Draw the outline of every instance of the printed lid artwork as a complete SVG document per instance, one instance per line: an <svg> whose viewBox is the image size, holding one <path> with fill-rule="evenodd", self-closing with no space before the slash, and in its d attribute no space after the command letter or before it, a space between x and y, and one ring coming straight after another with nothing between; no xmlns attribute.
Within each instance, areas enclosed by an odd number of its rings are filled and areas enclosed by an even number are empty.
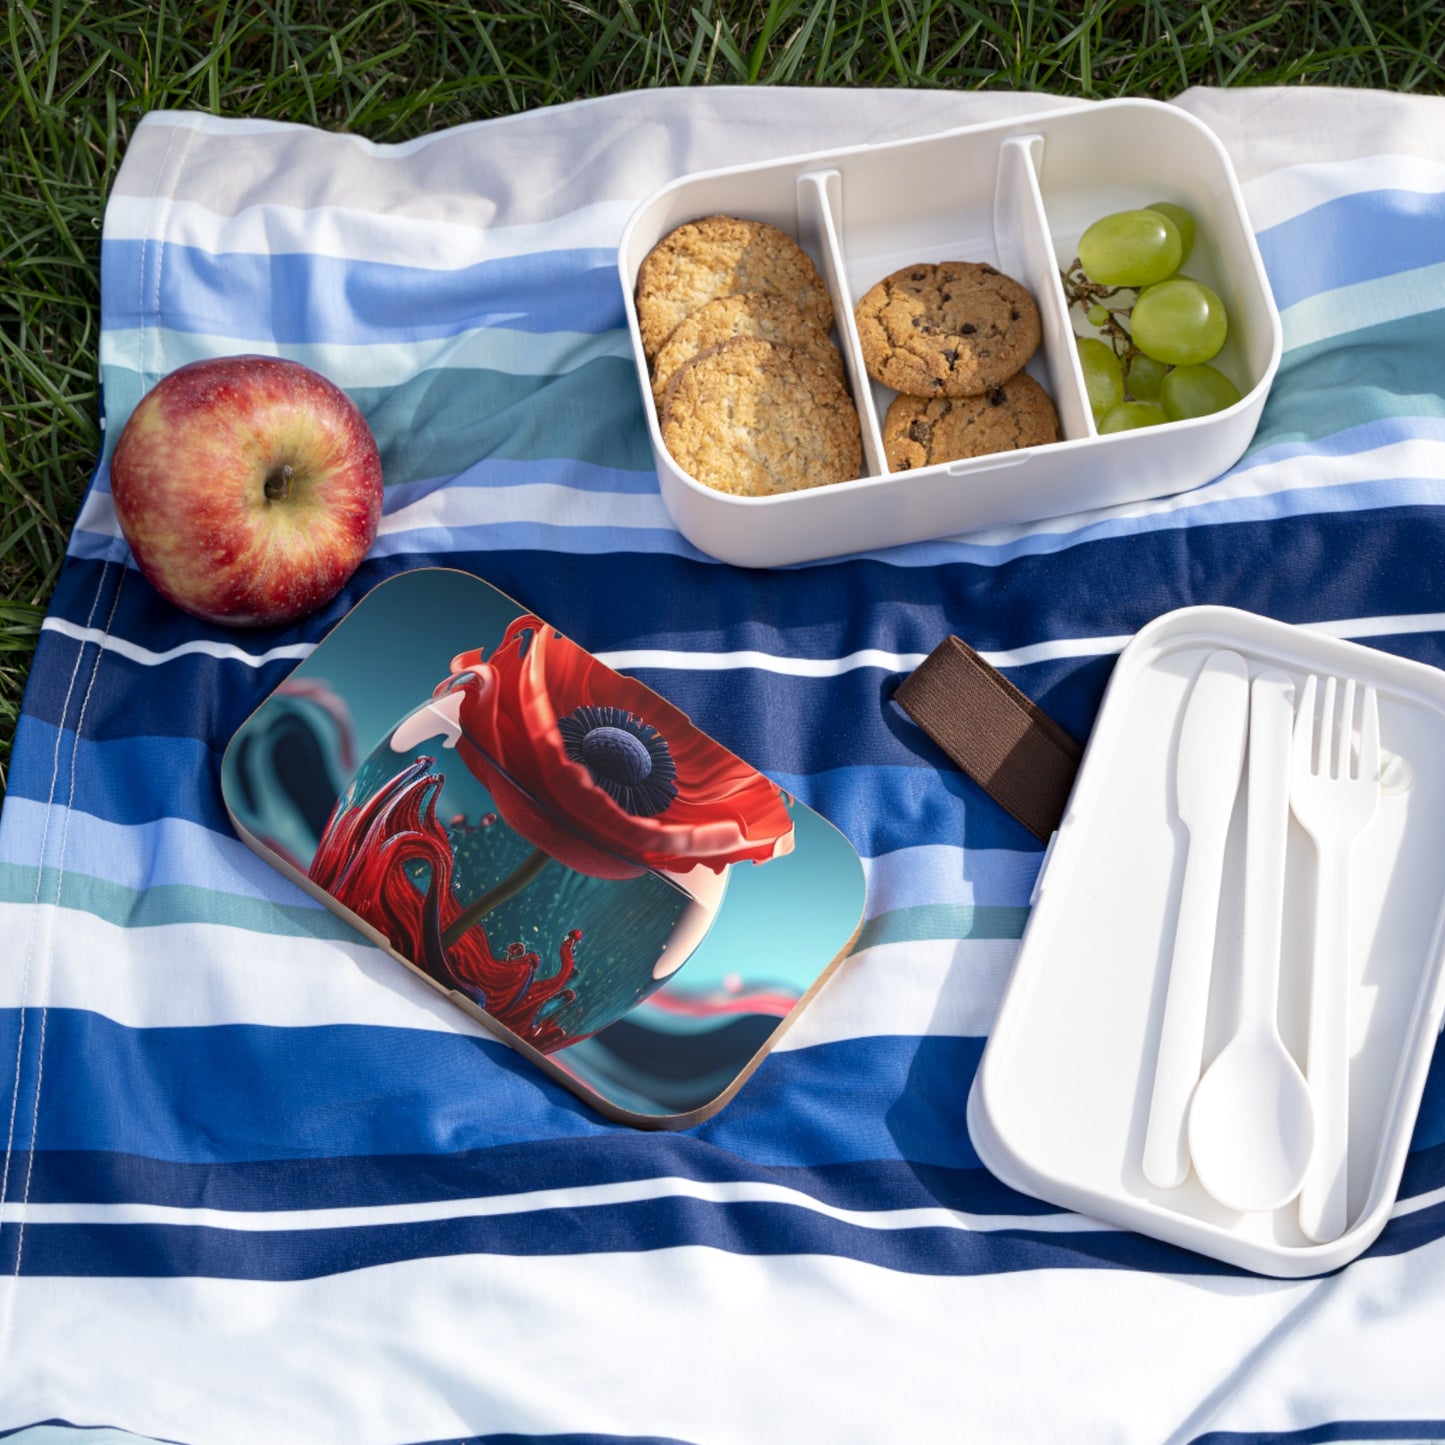
<svg viewBox="0 0 1445 1445"><path fill-rule="evenodd" d="M831 825L711 738L651 688L618 673L485 581L455 570L422 569L395 577L371 592L239 729L222 760L222 791L235 828L251 847L561 1082L609 1116L635 1125L681 1127L701 1121L730 1098L846 951L861 921L865 878L856 852Z"/></svg>

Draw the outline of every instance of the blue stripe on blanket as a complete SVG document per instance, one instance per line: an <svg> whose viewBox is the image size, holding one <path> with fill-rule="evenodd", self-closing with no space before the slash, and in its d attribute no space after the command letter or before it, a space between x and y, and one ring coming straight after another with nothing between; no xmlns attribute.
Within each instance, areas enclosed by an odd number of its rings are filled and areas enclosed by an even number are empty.
<svg viewBox="0 0 1445 1445"><path fill-rule="evenodd" d="M209 891L237 906L249 901L270 903L277 894L275 870L236 838L199 829L175 817L134 825L114 824L83 810L72 810L57 802L47 816L52 829L65 837L66 870L121 890L185 889L197 895ZM19 901L52 894L47 890L37 893L35 843L46 832L46 805L12 792L4 806L15 815L14 826L0 832L0 900ZM289 902L321 909L298 890Z"/></svg>
<svg viewBox="0 0 1445 1445"><path fill-rule="evenodd" d="M579 1256L690 1245L763 1256L782 1253L832 1255L906 1273L964 1275L1066 1268L1145 1268L1186 1275L1237 1274L1231 1267L1126 1232L1098 1229L1081 1220L1075 1229L1056 1214L1042 1230L1020 1220L999 1228L968 1229L937 1222L876 1223L841 1219L800 1202L710 1199L665 1193L621 1202L553 1205L522 1199L515 1211L419 1218L405 1221L259 1229L144 1222L34 1222L28 1228L22 1261L0 1246L0 1267L27 1275L60 1276L80 1272L138 1277L181 1276L281 1280L311 1278L408 1260L460 1254ZM1445 1235L1445 1205L1392 1221L1368 1254L1386 1257Z"/></svg>
<svg viewBox="0 0 1445 1445"><path fill-rule="evenodd" d="M236 339L385 345L395 341L449 336L487 324L534 331L604 332L626 324L613 249L544 251L447 270L421 269L308 254L213 253L173 243L166 246L159 276L144 292L136 279L143 274L147 242L112 240L102 246L101 283L106 300L106 328L131 328L162 318L167 327Z"/></svg>
<svg viewBox="0 0 1445 1445"><path fill-rule="evenodd" d="M0 1240L0 1269L26 1276L204 1277L279 1281L309 1279L410 1260L476 1253L522 1256L572 1256L699 1246L753 1256L826 1254L908 1274L961 1276L1075 1268L1153 1269L1175 1274L1213 1276L1240 1273L1230 1267L1135 1234L1086 1227L1076 1233L1014 1229L980 1232L944 1227L871 1228L784 1204L743 1202L720 1205L681 1196L619 1204L532 1210L523 1213L329 1229L236 1231L196 1225L31 1223L20 1262Z"/></svg>
<svg viewBox="0 0 1445 1445"><path fill-rule="evenodd" d="M102 741L84 739L75 747L73 736L27 714L16 737L25 743L12 765L9 787L18 796L41 802L51 801L57 752L68 779L73 764L74 789L86 797L89 811L113 824L145 824L173 817L233 836L219 786L220 755L205 744L186 737L121 738ZM870 857L909 844L921 837L966 841L954 800L969 798L982 805L985 795L957 770L940 772L922 762L870 767L842 767L795 775L769 766L765 758L748 759L786 790L823 815ZM967 815L967 847L1016 851L1039 845L1025 829L991 803Z"/></svg>
<svg viewBox="0 0 1445 1445"><path fill-rule="evenodd" d="M237 1212L393 1207L527 1195L556 1190L578 1191L651 1181L683 1180L704 1184L764 1184L835 1209L862 1212L946 1209L977 1217L981 1227L990 1227L990 1220L1057 1216L1058 1208L1009 1189L983 1168L937 1166L895 1159L798 1166L766 1165L693 1134L611 1134L590 1138L549 1139L437 1154L185 1162L98 1151L14 1151L11 1176L29 1180L29 1198L36 1204L140 1204ZM1445 1186L1445 1144L1410 1154L1399 1196L1404 1203Z"/></svg>
<svg viewBox="0 0 1445 1445"><path fill-rule="evenodd" d="M1403 1441L1413 1445L1425 1445L1445 1438L1445 1416L1432 1418L1380 1420L1345 1419L1298 1429L1279 1431L1212 1431L1193 1437L1188 1445L1361 1445L1368 1441Z"/></svg>
<svg viewBox="0 0 1445 1445"><path fill-rule="evenodd" d="M982 651L993 652L1052 639L1121 638L1169 608L1207 602L1243 607L1292 622L1441 612L1436 568L1420 540L1445 526L1437 508L1403 506L1369 513L1336 512L1096 541L1059 555L1022 557L999 569L963 563L939 569L897 566L871 559L761 574L668 556L568 556L542 551L458 552L372 560L360 570L344 597L299 628L223 634L219 640L259 653L283 641L318 640L372 585L413 565L443 564L474 572L594 652L674 646L683 651L753 650L784 656L836 658L880 644L868 621L870 606L889 610L888 650L922 656L949 630ZM109 630L154 652L219 634L161 602L136 574L129 575ZM103 563L70 561L57 587L55 614L78 625L97 625L93 603ZM1313 585L1299 590L1281 585L1276 559L1308 552ZM678 615L674 598L688 597L686 617Z"/></svg>
<svg viewBox="0 0 1445 1445"><path fill-rule="evenodd" d="M518 375L478 369L432 370L387 387L352 387L348 393L369 421L377 440L387 487L461 473L483 458L493 461L578 460L598 467L654 474L634 364L615 357L601 357L559 374ZM105 368L106 393L116 406L113 415L127 417L145 389L137 372L112 366Z"/></svg>
<svg viewBox="0 0 1445 1445"><path fill-rule="evenodd" d="M38 1204L140 1204L233 1211L268 1211L390 1206L467 1200L673 1179L706 1184L766 1184L836 1209L863 1211L945 1208L982 1216L1052 1216L1057 1208L1011 1190L982 1168L934 1166L894 1159L797 1166L767 1165L720 1147L693 1133L612 1134L591 1138L542 1139L444 1153L373 1155L312 1159L182 1162L100 1151L17 1151L11 1171L30 1180L30 1198Z"/></svg>
<svg viewBox="0 0 1445 1445"><path fill-rule="evenodd" d="M9 1440L16 1445L179 1445L175 1442L152 1435L142 1436L117 1427L93 1423L77 1424L67 1419L52 1417L13 1428L0 1429L0 1439ZM577 1433L522 1434L508 1431L418 1442L414 1445L695 1445L674 1436Z"/></svg>
<svg viewBox="0 0 1445 1445"><path fill-rule="evenodd" d="M1259 233L1257 239L1277 305L1282 310L1307 297L1361 282L1445 261L1445 193L1382 190L1343 195Z"/></svg>
<svg viewBox="0 0 1445 1445"><path fill-rule="evenodd" d="M505 1046L479 1036L350 1024L288 1028L253 1025L133 1029L80 1009L50 1009L45 1016L45 1053L68 1061L64 1071L49 1070L32 1140L16 1136L25 1147L117 1153L183 1161L306 1158L455 1152L540 1138L597 1136L611 1127ZM701 1137L767 1165L794 1166L901 1157L950 1168L978 1167L963 1119L966 1093L981 1045L977 1039L892 1037L842 1041L768 1056L738 1099L702 1129ZM13 1058L20 1034L21 1010L0 1010L0 1050ZM39 1014L32 1010L25 1038L26 1069L33 1069L40 1036ZM767 1125L779 1108L793 1116L784 1137ZM911 1073L930 1081L904 1089Z"/></svg>

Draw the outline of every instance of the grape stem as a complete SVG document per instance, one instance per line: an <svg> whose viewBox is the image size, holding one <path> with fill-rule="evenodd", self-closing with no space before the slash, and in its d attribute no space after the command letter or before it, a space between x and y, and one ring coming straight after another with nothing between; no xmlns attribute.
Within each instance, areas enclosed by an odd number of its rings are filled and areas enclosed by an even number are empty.
<svg viewBox="0 0 1445 1445"><path fill-rule="evenodd" d="M1106 318L1096 328L1109 342L1116 355L1124 365L1139 352L1124 321L1131 315L1137 292L1135 288L1107 286L1089 280L1076 256L1069 268L1060 272L1064 291L1070 308L1078 306L1085 315L1096 307L1106 312ZM1110 303L1121 293L1128 293L1129 305L1116 305Z"/></svg>

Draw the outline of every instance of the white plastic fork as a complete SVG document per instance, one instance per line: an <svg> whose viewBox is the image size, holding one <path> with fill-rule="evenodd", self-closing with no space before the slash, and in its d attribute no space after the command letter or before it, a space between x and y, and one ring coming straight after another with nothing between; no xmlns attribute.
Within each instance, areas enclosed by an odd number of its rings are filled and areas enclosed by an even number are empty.
<svg viewBox="0 0 1445 1445"><path fill-rule="evenodd" d="M1343 1234L1347 1225L1349 1022L1350 870L1355 843L1376 815L1380 793L1380 749L1377 699L1374 687L1363 688L1357 759L1353 752L1356 681L1345 679L1341 708L1336 712L1337 678L1326 677L1316 742L1316 676L1307 678L1296 716L1289 797L1294 815L1315 843L1317 863L1306 1067L1305 1072L1315 1104L1316 1144L1298 1203L1300 1229L1314 1242L1328 1242Z"/></svg>

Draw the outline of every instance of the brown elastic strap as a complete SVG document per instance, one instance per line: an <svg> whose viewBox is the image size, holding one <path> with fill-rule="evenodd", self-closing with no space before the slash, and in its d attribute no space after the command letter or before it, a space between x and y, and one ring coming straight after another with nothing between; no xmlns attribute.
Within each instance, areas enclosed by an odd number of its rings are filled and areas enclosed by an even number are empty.
<svg viewBox="0 0 1445 1445"><path fill-rule="evenodd" d="M993 667L957 637L948 636L893 693L899 704L963 771L1039 839L1047 841L1061 819L1083 753L1080 744Z"/></svg>

